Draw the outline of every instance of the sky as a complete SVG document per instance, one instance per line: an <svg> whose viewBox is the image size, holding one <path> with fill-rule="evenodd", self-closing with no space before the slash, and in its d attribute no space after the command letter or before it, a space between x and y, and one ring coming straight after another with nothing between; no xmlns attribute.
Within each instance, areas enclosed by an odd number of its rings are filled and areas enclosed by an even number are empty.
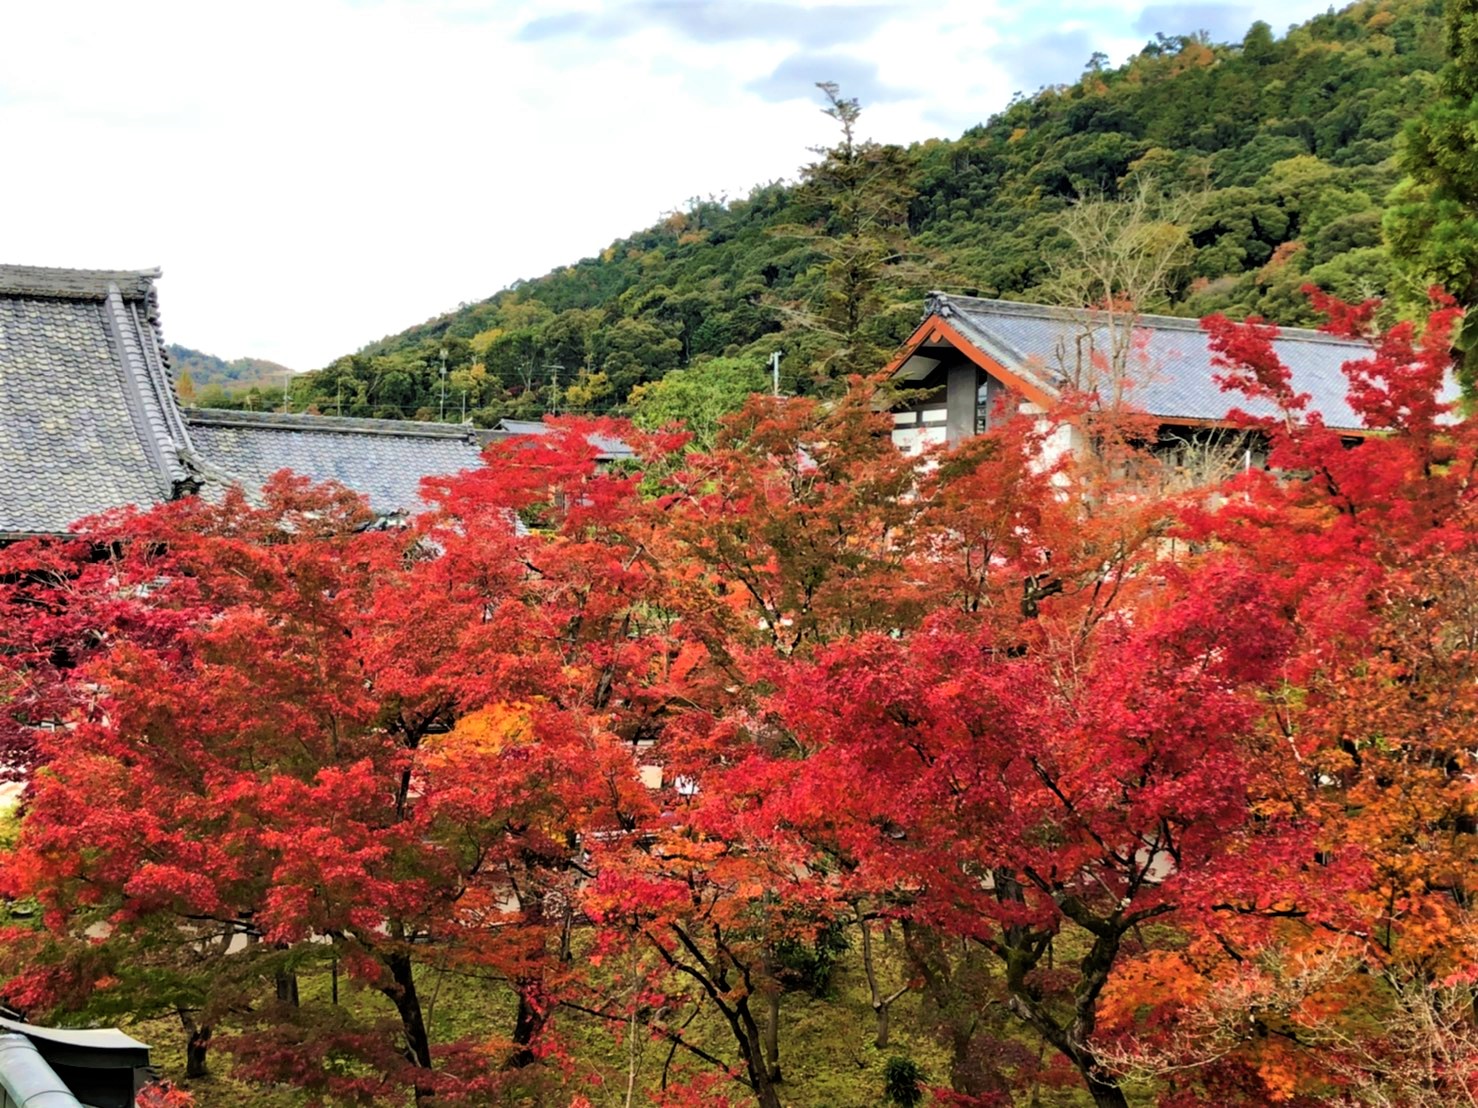
<svg viewBox="0 0 1478 1108"><path fill-rule="evenodd" d="M1013 93L1075 78L1095 50L1121 62L1155 35L1208 30L1216 40L1238 40L1255 18L1282 30L1328 7L1328 0L1144 3L1139 0L249 0L47 0L0 0L0 262L36 265L164 269L159 287L166 339L224 357L257 356L306 370L459 305L590 255L697 196L741 196L757 183L794 178L814 147L834 138L813 84L832 79L863 104L862 135L891 143L954 136L1008 104Z"/></svg>

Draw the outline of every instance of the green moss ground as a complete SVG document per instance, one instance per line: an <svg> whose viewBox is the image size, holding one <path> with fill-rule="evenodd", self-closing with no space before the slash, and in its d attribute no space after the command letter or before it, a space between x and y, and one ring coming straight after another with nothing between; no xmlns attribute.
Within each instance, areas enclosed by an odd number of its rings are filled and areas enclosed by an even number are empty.
<svg viewBox="0 0 1478 1108"><path fill-rule="evenodd" d="M889 1057L906 1056L918 1063L930 1081L948 1083L948 1059L941 1045L921 1026L919 997L908 993L892 1007L892 1041L885 1051L874 1047L875 1025L862 968L854 949L839 960L828 997L817 999L803 993L787 994L783 1003L781 1044L784 1103L795 1108L873 1108L882 1104L883 1071ZM512 1105L564 1105L578 1092L599 1108L624 1108L628 1056L624 1030L587 1016L562 1009L555 1018L575 1060L561 1090L502 1102ZM184 1080L184 1036L176 1020L141 1021L127 1030L150 1044L160 1073L192 1092L201 1108L303 1108L311 1102L301 1092L287 1088L266 1088L233 1078L228 1054L212 1052L208 1079ZM506 987L427 971L418 984L428 1009L434 1044L463 1037L505 1037L513 1025L513 998ZM667 1043L643 1036L638 1042L638 1086L645 1090L657 1089L668 1052ZM707 1010L688 1027L690 1039L726 1059L735 1056L723 1024ZM1019 1100L1036 1108L1066 1108L1090 1103L1079 1091L1042 1088ZM340 1002L371 1014L390 1015L388 1003L378 995L343 983ZM303 1004L329 1004L327 974L302 978L300 990ZM703 1063L685 1062L680 1051L674 1071L707 1072ZM729 1088L730 1097L742 1104L741 1086ZM891 980L896 967L884 966L883 971Z"/></svg>

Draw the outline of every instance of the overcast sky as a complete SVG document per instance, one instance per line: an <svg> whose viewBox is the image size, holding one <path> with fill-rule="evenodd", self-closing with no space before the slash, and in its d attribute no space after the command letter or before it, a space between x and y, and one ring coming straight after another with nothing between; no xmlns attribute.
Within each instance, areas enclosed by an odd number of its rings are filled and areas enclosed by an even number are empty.
<svg viewBox="0 0 1478 1108"><path fill-rule="evenodd" d="M167 339L229 358L253 354L306 370L438 313L597 251L696 195L741 195L755 183L794 176L811 146L832 140L831 122L818 113L814 81L833 79L864 102L863 134L897 143L956 134L1004 106L1013 92L1073 78L1096 49L1120 62L1155 34L1210 30L1216 39L1238 39L1256 17L1280 31L1329 5L1311 0L1147 4L1134 0L254 0L250 3L0 0L0 262L106 268L162 267L161 298Z"/></svg>

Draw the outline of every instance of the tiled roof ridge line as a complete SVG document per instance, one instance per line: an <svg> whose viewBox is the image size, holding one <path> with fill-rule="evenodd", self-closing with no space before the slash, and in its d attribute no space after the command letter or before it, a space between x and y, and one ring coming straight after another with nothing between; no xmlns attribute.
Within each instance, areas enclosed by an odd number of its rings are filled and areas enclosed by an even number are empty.
<svg viewBox="0 0 1478 1108"><path fill-rule="evenodd" d="M333 416L310 413L252 412L226 409L188 408L182 413L186 423L194 425L353 435L378 435L390 437L475 441L475 430L471 424L451 424L406 420L388 420Z"/></svg>
<svg viewBox="0 0 1478 1108"><path fill-rule="evenodd" d="M957 310L969 311L968 304L984 305L999 313L1070 322L1080 322L1085 318L1094 319L1107 313L1097 309L1066 307L931 291L926 296L924 318L937 314L947 319ZM1310 328L1288 327L1264 319L1263 323L1277 327L1279 340L1323 343L1368 350L1370 345L1363 340L1346 338ZM1204 333L1200 320L1147 313L1132 313L1134 325L1158 329Z"/></svg>
<svg viewBox="0 0 1478 1108"><path fill-rule="evenodd" d="M152 296L152 287L150 299L146 304L146 318L141 318L136 302L127 302L125 306L132 317L139 338L145 378L156 397L170 439L176 454L182 458L196 455L181 413L176 392L167 367L167 354L164 349L157 311L157 298Z"/></svg>
<svg viewBox="0 0 1478 1108"><path fill-rule="evenodd" d="M0 295L34 299L105 301L110 285L118 284L127 288L125 300L146 299L153 290L153 281L163 274L158 267L138 270L84 269L77 268L0 264Z"/></svg>
<svg viewBox="0 0 1478 1108"><path fill-rule="evenodd" d="M98 307L102 323L114 348L119 383L129 415L144 452L156 474L162 499L167 500L174 496L179 460L177 454L172 467L159 431L152 424L147 408L148 402L144 391L148 386L137 358L129 348L123 330L130 322L121 294L114 284L103 302ZM173 453L173 442L167 447Z"/></svg>

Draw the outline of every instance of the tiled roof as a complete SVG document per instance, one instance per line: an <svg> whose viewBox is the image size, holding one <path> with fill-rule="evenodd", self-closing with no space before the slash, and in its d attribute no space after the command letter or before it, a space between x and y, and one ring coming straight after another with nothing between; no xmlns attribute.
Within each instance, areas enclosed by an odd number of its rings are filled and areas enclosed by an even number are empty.
<svg viewBox="0 0 1478 1108"><path fill-rule="evenodd" d="M367 496L372 509L387 516L420 510L420 478L451 474L479 464L481 445L471 428L411 422L201 410L182 412L173 390L159 328L154 280L159 271L75 270L0 265L0 537L66 532L77 519L127 505L146 507L197 489L239 484L254 492L274 473L285 468L316 480L334 480Z"/></svg>
<svg viewBox="0 0 1478 1108"><path fill-rule="evenodd" d="M1108 352L1114 343L1110 324L1102 314L1011 302L933 293L925 313L942 318L1001 366L1053 392L1072 376L1075 367L1091 360L1089 351ZM1221 390L1213 376L1224 371L1213 366L1207 338L1198 321L1144 314L1133 321L1133 349L1127 360L1127 401L1140 410L1170 419L1222 420L1234 406L1255 415L1274 415L1270 405ZM1362 424L1346 401L1348 383L1341 366L1370 358L1370 346L1310 330L1283 327L1273 347L1292 374L1294 388L1311 395L1311 409L1320 413L1329 427L1358 430ZM1458 396L1454 383L1451 398Z"/></svg>
<svg viewBox="0 0 1478 1108"><path fill-rule="evenodd" d="M0 265L0 535L63 532L77 518L128 504L147 506L172 497L195 480L184 460L192 448L176 409L161 344L152 281L158 271L88 271Z"/></svg>
<svg viewBox="0 0 1478 1108"><path fill-rule="evenodd" d="M418 492L422 477L454 474L480 463L480 445L470 428L458 425L292 414L186 409L184 415L193 444L202 456L230 478L254 491L275 473L285 468L316 481L333 480L368 497L372 510L384 516L414 512L425 507Z"/></svg>
<svg viewBox="0 0 1478 1108"><path fill-rule="evenodd" d="M609 460L632 457L634 453L630 445L618 438L596 433L588 436L588 442L597 449L602 460ZM553 430L552 426L542 421L524 420L505 418L498 423L496 430L511 436L548 434Z"/></svg>
<svg viewBox="0 0 1478 1108"><path fill-rule="evenodd" d="M110 285L116 285L125 300L147 300L153 291L152 282L160 276L160 270L89 270L13 265L0 265L0 296L17 296L64 299L101 300L106 298Z"/></svg>

